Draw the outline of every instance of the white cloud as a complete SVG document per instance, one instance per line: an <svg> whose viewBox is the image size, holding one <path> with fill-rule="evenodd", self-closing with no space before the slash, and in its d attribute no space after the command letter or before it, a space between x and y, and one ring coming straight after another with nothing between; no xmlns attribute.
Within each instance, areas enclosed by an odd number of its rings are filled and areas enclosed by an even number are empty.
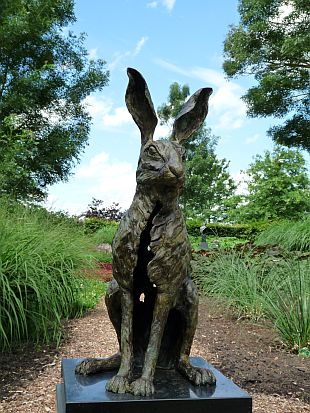
<svg viewBox="0 0 310 413"><path fill-rule="evenodd" d="M138 43L136 45L135 49L134 49L132 54L133 56L137 56L140 52L142 48L148 39L148 37L144 36L138 41Z"/></svg>
<svg viewBox="0 0 310 413"><path fill-rule="evenodd" d="M175 3L176 0L162 0L162 2L163 6L167 8L167 10L171 11L174 7Z"/></svg>
<svg viewBox="0 0 310 413"><path fill-rule="evenodd" d="M213 123L215 129L237 129L242 126L246 117L246 106L241 97L244 92L243 88L235 82L227 81L221 72L212 69L201 67L194 67L185 69L162 59L155 59L155 62L166 69L190 78L201 80L208 86L214 87L215 91L210 99L210 107L212 108L213 116L217 118Z"/></svg>
<svg viewBox="0 0 310 413"><path fill-rule="evenodd" d="M210 83L219 87L223 86L223 85L227 84L227 82L221 72L216 71L212 69L200 67L195 67L190 70L190 74L196 78L202 80L203 82Z"/></svg>
<svg viewBox="0 0 310 413"><path fill-rule="evenodd" d="M165 125L161 125L158 123L155 130L154 136L154 140L157 140L161 138L166 138L170 135L172 127Z"/></svg>
<svg viewBox="0 0 310 413"><path fill-rule="evenodd" d="M102 118L105 114L107 114L112 110L113 104L112 100L106 98L102 96L100 96L90 95L85 98L83 102L90 115L91 115L94 121Z"/></svg>
<svg viewBox="0 0 310 413"><path fill-rule="evenodd" d="M248 137L245 142L247 144L252 144L256 142L257 142L260 137L260 135L259 134L255 134L253 135Z"/></svg>
<svg viewBox="0 0 310 413"><path fill-rule="evenodd" d="M89 160L89 162L78 167L74 176L72 176L69 182L60 184L53 186L49 189L49 195L45 203L45 207L51 210L58 211L60 210L69 212L72 215L79 215L85 211L92 198L100 199L104 201L104 206L108 206L115 202L119 203L121 209L127 209L130 205L134 195L136 183L135 182L135 168L129 163L110 159L109 154L101 152Z"/></svg>
<svg viewBox="0 0 310 413"><path fill-rule="evenodd" d="M93 123L95 127L100 129L107 128L114 128L121 125L128 124L133 124L133 120L126 107L124 106L113 108L113 100L100 96L96 96L92 95L94 96L89 96L84 100L84 104L92 118Z"/></svg>
<svg viewBox="0 0 310 413"><path fill-rule="evenodd" d="M188 70L182 68L172 63L160 58L155 58L154 61L158 65L171 71L185 76L189 76L189 74Z"/></svg>
<svg viewBox="0 0 310 413"><path fill-rule="evenodd" d="M215 121L214 126L219 129L237 129L242 127L246 118L246 106L241 97L243 93L243 89L237 84L232 82L226 82L218 88L213 96L211 96L210 103L210 107L215 115L219 119Z"/></svg>
<svg viewBox="0 0 310 413"><path fill-rule="evenodd" d="M153 1L148 3L147 2L147 7L150 8L154 8L158 7L158 1Z"/></svg>
<svg viewBox="0 0 310 413"><path fill-rule="evenodd" d="M90 196L95 198L104 200L105 205L109 205L113 202L118 202L123 208L127 208L130 206L135 190L135 171L133 167L130 163L126 162L111 161L108 154L102 152L91 159L87 165L79 167L75 175L75 179L81 181L87 180L91 183L87 190Z"/></svg>
<svg viewBox="0 0 310 413"><path fill-rule="evenodd" d="M138 41L132 50L130 50L123 52L117 52L114 54L114 58L110 64L109 62L108 68L110 71L115 69L120 62L125 59L136 57L141 51L148 39L148 37L146 36L142 36Z"/></svg>
<svg viewBox="0 0 310 413"><path fill-rule="evenodd" d="M111 126L113 127L128 123L133 123L133 120L131 116L126 107L118 107L114 109L114 111L110 114L105 114L102 119L104 127L105 126Z"/></svg>
<svg viewBox="0 0 310 413"><path fill-rule="evenodd" d="M249 176L246 172L242 172L241 170L241 172L233 174L232 173L232 178L233 178L237 185L236 195L247 195L248 193L248 188L247 181L249 180Z"/></svg>
<svg viewBox="0 0 310 413"><path fill-rule="evenodd" d="M150 8L157 8L160 4L168 10L169 12L172 11L175 5L176 0L162 0L160 1L152 1L148 3L147 2L147 7Z"/></svg>
<svg viewBox="0 0 310 413"><path fill-rule="evenodd" d="M98 55L97 54L98 49L97 48L93 48L88 51L88 55L89 59L96 59Z"/></svg>

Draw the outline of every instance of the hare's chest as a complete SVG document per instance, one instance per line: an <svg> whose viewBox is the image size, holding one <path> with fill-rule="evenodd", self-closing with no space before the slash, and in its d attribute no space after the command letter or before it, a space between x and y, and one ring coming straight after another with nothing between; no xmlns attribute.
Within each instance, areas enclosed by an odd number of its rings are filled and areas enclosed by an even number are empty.
<svg viewBox="0 0 310 413"><path fill-rule="evenodd" d="M179 216L173 212L168 215L158 215L153 219L152 226L150 232L150 248L155 252L159 248L164 248L168 249L176 245L186 237L186 232L185 225L183 219Z"/></svg>

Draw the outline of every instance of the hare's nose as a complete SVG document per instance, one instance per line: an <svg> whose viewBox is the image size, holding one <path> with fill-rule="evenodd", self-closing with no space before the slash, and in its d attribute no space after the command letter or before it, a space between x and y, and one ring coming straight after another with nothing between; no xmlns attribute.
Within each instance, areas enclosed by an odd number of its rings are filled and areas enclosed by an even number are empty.
<svg viewBox="0 0 310 413"><path fill-rule="evenodd" d="M169 168L173 175L174 175L178 178L182 176L183 172L183 168L179 165L173 164L171 165L170 163Z"/></svg>

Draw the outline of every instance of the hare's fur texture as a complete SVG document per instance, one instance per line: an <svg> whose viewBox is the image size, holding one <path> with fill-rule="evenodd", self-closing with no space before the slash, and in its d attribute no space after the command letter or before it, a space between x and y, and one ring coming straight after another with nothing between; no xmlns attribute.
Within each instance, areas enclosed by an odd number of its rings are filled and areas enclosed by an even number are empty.
<svg viewBox="0 0 310 413"><path fill-rule="evenodd" d="M126 102L128 109L141 132L141 151L137 171L137 187L133 202L121 222L112 244L113 260L113 280L110 284L106 299L107 308L118 337L120 352L107 359L86 359L76 367L76 373L89 374L118 367L118 373L107 383L107 390L117 393L129 392L135 395L148 396L154 393L153 379L156 367L177 369L193 383L197 385L215 384L214 375L208 370L195 367L190 364L189 355L197 323L198 297L196 288L190 278L191 249L182 212L178 203L184 183L184 165L185 151L181 144L202 124L207 114L208 99L213 90L209 88L201 89L195 93L183 107L175 121L170 140L153 141L153 134L157 123L157 119L146 83L140 73L133 69L128 69L129 82L126 94ZM142 369L141 377L133 381L133 369L139 365Z"/></svg>

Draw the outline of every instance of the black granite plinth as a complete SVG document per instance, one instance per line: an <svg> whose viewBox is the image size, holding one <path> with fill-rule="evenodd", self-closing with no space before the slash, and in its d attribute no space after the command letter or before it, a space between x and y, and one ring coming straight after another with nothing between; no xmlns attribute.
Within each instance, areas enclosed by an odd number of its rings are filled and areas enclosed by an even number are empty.
<svg viewBox="0 0 310 413"><path fill-rule="evenodd" d="M114 394L105 390L106 383L117 371L113 371L89 376L81 376L74 373L75 366L82 359L65 359L62 363L63 384L57 385L57 413L203 413L252 413L252 400L250 396L200 357L190 358L194 365L211 369L216 377L218 383L214 386L204 386L198 387L191 384L177 372L169 370L157 370L154 381L155 393L152 397L137 397L130 394Z"/></svg>

